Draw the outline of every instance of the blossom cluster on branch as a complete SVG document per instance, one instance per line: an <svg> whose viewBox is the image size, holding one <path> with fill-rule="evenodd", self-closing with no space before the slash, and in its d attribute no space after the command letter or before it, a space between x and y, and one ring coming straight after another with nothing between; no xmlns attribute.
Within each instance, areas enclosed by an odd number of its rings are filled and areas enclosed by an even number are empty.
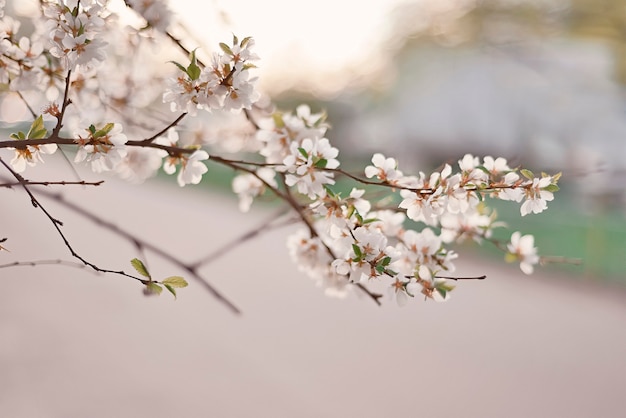
<svg viewBox="0 0 626 418"><path fill-rule="evenodd" d="M386 281L391 295L401 304L415 297L437 300L448 300L454 278L456 252L449 246L462 240L489 241L505 252L508 261L518 261L523 272L529 274L540 261L532 236L514 231L508 244L493 239L492 230L503 225L488 205L490 198L519 203L522 216L544 211L556 190L560 174L536 176L528 170L510 166L504 158L463 156L454 167L448 163L431 173L404 174L395 159L377 152L360 174L341 170L339 152L326 135L329 127L324 114L314 114L306 104L289 113L275 110L256 89L254 39L233 37L231 44L222 43L206 63L198 58L198 50L189 50L168 31L174 19L163 0L124 2L145 19L145 27L122 27L104 0L44 0L32 34L20 34L20 22L7 15L0 22L0 83L8 87L2 94L16 94L30 110L32 119L28 130L15 132L0 141L0 149L12 150L11 162L2 164L35 203L34 183L23 177L30 167L43 163L52 153L74 152L74 164L86 164L96 173L111 172L140 183L161 169L168 174L177 173L178 185L197 184L210 171L206 163L222 164L238 172L231 185L240 200L239 209L247 212L256 198L264 194L283 201L302 227L287 239L288 251L298 268L315 280L331 296L343 297L354 288L378 302L381 296L367 289L370 282ZM247 158L230 158L210 144L207 125L194 126L201 113L234 121L242 128L232 136L246 139L243 149ZM153 281L140 259L132 263L141 276L101 268L79 256L64 235L59 221L44 210L75 259L96 270L136 278L151 292L186 284L179 278ZM155 39L166 39L186 53L188 61L172 59L167 73L151 72L142 60ZM341 192L335 182L339 176L354 182L351 192ZM32 110L38 105L44 110L40 114ZM194 265L185 268L195 274ZM165 86L156 93L154 86Z"/></svg>

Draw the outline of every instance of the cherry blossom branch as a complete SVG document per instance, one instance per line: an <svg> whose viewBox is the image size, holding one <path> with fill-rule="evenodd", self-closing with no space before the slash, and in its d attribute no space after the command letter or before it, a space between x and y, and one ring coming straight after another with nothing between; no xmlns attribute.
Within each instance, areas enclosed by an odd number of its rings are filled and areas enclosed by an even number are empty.
<svg viewBox="0 0 626 418"><path fill-rule="evenodd" d="M62 195L45 191L40 191L40 193L54 200L61 205L86 218L96 224L134 244L137 248L146 249L154 253L160 257L181 268L188 272L192 277L220 302L236 314L242 313L237 306L227 298L197 272L200 265L195 265L198 263L185 263L180 259L172 255L168 251L154 245L149 242L138 237L93 213L65 199Z"/></svg>
<svg viewBox="0 0 626 418"><path fill-rule="evenodd" d="M63 121L67 107L71 104L71 100L69 98L69 91L71 80L70 82L72 71L73 70L69 69L66 76L65 80L65 84L64 93L60 113L56 115L57 123L52 132L51 137L58 138L61 130L63 126Z"/></svg>
<svg viewBox="0 0 626 418"><path fill-rule="evenodd" d="M59 220L53 217L34 195L25 183L25 179L20 174L16 172L0 157L0 162L20 183L20 185L30 197L31 202L35 208L39 208L51 222L58 234L73 257L78 259L84 264L99 272L119 275L131 278L141 282L143 284L147 284L147 281L138 277L128 274L121 270L113 270L101 268L87 260L77 253L61 229L63 223Z"/></svg>
<svg viewBox="0 0 626 418"><path fill-rule="evenodd" d="M139 142L142 143L149 144L153 142L154 140L163 135L170 129L176 126L187 116L187 112L185 112L180 115L172 122L160 131L152 136L141 141Z"/></svg>

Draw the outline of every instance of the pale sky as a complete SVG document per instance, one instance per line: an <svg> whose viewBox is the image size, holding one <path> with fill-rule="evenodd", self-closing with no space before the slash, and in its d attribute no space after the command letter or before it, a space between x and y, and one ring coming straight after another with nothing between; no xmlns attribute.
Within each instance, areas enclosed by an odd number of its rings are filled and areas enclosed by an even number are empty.
<svg viewBox="0 0 626 418"><path fill-rule="evenodd" d="M259 74L261 78L261 85L276 90L292 89L294 84L302 87L309 83L318 90L332 92L348 82L350 77L359 76L345 67L351 65L367 73L375 70L376 63L371 55L382 35L387 34L386 18L393 8L407 0L320 0L303 2L291 0L215 0L200 4L193 0L179 0L169 4L208 47L222 41L230 41L231 31L240 37L253 36L256 41L256 51L261 58Z"/></svg>

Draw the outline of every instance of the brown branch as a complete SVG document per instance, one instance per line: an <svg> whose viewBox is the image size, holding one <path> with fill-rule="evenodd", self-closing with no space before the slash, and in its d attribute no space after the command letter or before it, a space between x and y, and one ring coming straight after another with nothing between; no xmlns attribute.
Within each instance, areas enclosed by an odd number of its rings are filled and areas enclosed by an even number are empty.
<svg viewBox="0 0 626 418"><path fill-rule="evenodd" d="M17 179L21 186L29 196L32 204L35 208L39 208L45 215L53 225L54 227L73 257L78 259L84 264L99 272L120 275L134 279L141 282L143 284L147 284L147 281L138 277L128 274L121 270L116 270L104 269L87 260L77 253L61 229L63 223L59 220L53 217L34 195L26 184L26 181L19 173L15 172L0 156L0 163Z"/></svg>
<svg viewBox="0 0 626 418"><path fill-rule="evenodd" d="M273 224L272 222L278 219L287 212L284 209L271 216L257 227L254 228L237 237L231 241L223 245L218 249L208 254L196 261L190 264L194 269L213 262L218 258L242 244L260 235L265 232L288 225L295 221L292 219L287 219Z"/></svg>
<svg viewBox="0 0 626 418"><path fill-rule="evenodd" d="M471 277L459 277L439 276L434 276L434 278L448 279L457 281L462 280L482 280L486 279L486 275L481 275L483 276ZM409 278L413 276L405 276Z"/></svg>
<svg viewBox="0 0 626 418"><path fill-rule="evenodd" d="M156 246L122 229L116 225L77 205L64 199L62 195L45 191L40 191L40 193L54 200L65 207L86 218L98 225L133 243L138 248L147 249L160 257L185 270L199 283L220 302L236 314L242 313L235 305L208 282L197 272L197 266L186 263L171 254L167 251Z"/></svg>
<svg viewBox="0 0 626 418"><path fill-rule="evenodd" d="M24 181L21 181L9 183L0 183L0 187L9 188L16 186L29 185L27 186L40 185L44 186L57 185L65 186L68 185L96 186L99 186L104 183L104 180L94 182L80 181L32 181L24 179Z"/></svg>
<svg viewBox="0 0 626 418"><path fill-rule="evenodd" d="M180 115L172 122L166 127L154 135L139 142L140 143L150 144L151 143L156 139L164 134L171 128L179 124L179 123L187 114L187 112L185 112Z"/></svg>
<svg viewBox="0 0 626 418"><path fill-rule="evenodd" d="M68 71L65 81L65 85L64 94L63 98L62 105L59 115L55 117L57 117L57 123L52 132L51 137L58 137L61 129L63 126L63 121L65 113L67 108L71 102L68 97L69 95L69 90L71 82L70 80L71 76L71 70Z"/></svg>
<svg viewBox="0 0 626 418"><path fill-rule="evenodd" d="M85 264L57 259L58 260L46 260L24 261L20 262L18 261L10 263L0 265L0 268L7 268L21 266L31 266L33 267L43 265L58 265L77 268L85 270L87 267ZM101 274L97 271L91 270L94 274Z"/></svg>

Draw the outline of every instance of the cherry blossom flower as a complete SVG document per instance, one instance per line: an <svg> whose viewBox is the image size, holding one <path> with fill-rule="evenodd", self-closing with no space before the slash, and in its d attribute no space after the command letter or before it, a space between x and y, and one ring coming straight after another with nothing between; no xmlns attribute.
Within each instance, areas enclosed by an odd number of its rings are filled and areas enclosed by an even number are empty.
<svg viewBox="0 0 626 418"><path fill-rule="evenodd" d="M396 159L392 158L386 158L382 153L375 153L371 160L373 165L365 167L365 175L369 178L376 177L383 182L391 184L397 184L397 182L403 175L401 171L397 170L398 163Z"/></svg>
<svg viewBox="0 0 626 418"><path fill-rule="evenodd" d="M73 141L79 146L74 161L76 163L86 161L90 163L93 171L97 173L113 170L121 163L127 152L126 147L127 137L122 132L122 126L117 123L110 123L98 128L93 125L86 129L87 137L79 136Z"/></svg>
<svg viewBox="0 0 626 418"><path fill-rule="evenodd" d="M285 182L289 186L297 185L299 193L306 195L313 200L318 196L322 197L326 194L325 185L330 184L334 184L333 174L323 169L333 169L339 167L339 162L336 158L338 154L338 150L330 145L329 139L325 138L312 140L306 137L301 144L293 143L290 149L291 153L283 161L283 165L278 168L287 173Z"/></svg>
<svg viewBox="0 0 626 418"><path fill-rule="evenodd" d="M324 288L325 294L331 297L342 298L346 297L349 292L349 282L346 276L338 274L330 265L330 256L320 237L311 237L310 232L305 229L300 229L287 238L287 246L291 257L300 270L316 281L317 286Z"/></svg>
<svg viewBox="0 0 626 418"><path fill-rule="evenodd" d="M395 298L398 306L402 307L406 305L410 297L414 297L416 293L420 291L419 285L415 282L410 280L406 281L401 280L397 277L396 277L389 288L391 296Z"/></svg>
<svg viewBox="0 0 626 418"><path fill-rule="evenodd" d="M421 293L427 298L440 302L446 301L450 299L450 291L454 289L454 286L448 284L446 279L434 277L432 270L423 264L418 270L416 276L417 283L422 286Z"/></svg>
<svg viewBox="0 0 626 418"><path fill-rule="evenodd" d="M30 166L34 166L38 163L44 161L40 154L53 154L57 149L57 144L43 144L41 145L29 145L24 148L15 148L15 156L10 162L11 166L16 172L21 173L25 171L27 165Z"/></svg>
<svg viewBox="0 0 626 418"><path fill-rule="evenodd" d="M526 235L522 236L520 232L517 231L512 234L510 242L507 246L508 251L507 260L510 261L518 260L520 263L520 269L526 274L532 274L534 270L534 265L539 262L539 257L537 254L537 249L534 245L534 237L531 235Z"/></svg>
<svg viewBox="0 0 626 418"><path fill-rule="evenodd" d="M197 184L202 180L202 175L208 171L207 167L202 161L209 159L209 154L203 150L197 150L188 156L184 155L176 157L168 157L163 164L163 168L166 173L170 175L176 173L176 166L180 164L180 167L177 178L178 186L183 187L187 184Z"/></svg>
<svg viewBox="0 0 626 418"><path fill-rule="evenodd" d="M490 174L495 177L507 172L511 170L505 158L499 157L495 159L490 156L485 156L483 161L483 165Z"/></svg>
<svg viewBox="0 0 626 418"><path fill-rule="evenodd" d="M545 190L545 188L551 185L553 179L549 176L547 176L540 179L535 178L530 186L526 187L524 191L524 195L526 199L521 206L520 211L522 216L532 213L538 214L547 209L547 201L551 201L555 198L552 192Z"/></svg>
<svg viewBox="0 0 626 418"><path fill-rule="evenodd" d="M274 113L265 125L268 125L257 132L257 140L263 145L259 153L265 157L267 163L274 164L281 163L290 153L292 143L300 144L305 138L314 139L320 139L324 137L328 126L325 122L325 114L312 114L309 106L301 105L297 107L295 114L289 112L284 114Z"/></svg>
<svg viewBox="0 0 626 418"><path fill-rule="evenodd" d="M263 180L273 187L277 187L275 179L275 171L270 168L261 168L256 171L256 176L248 173L242 174L235 177L232 182L232 189L239 197L239 208L241 212L248 212L255 197L260 195L266 190L266 185L261 179Z"/></svg>

